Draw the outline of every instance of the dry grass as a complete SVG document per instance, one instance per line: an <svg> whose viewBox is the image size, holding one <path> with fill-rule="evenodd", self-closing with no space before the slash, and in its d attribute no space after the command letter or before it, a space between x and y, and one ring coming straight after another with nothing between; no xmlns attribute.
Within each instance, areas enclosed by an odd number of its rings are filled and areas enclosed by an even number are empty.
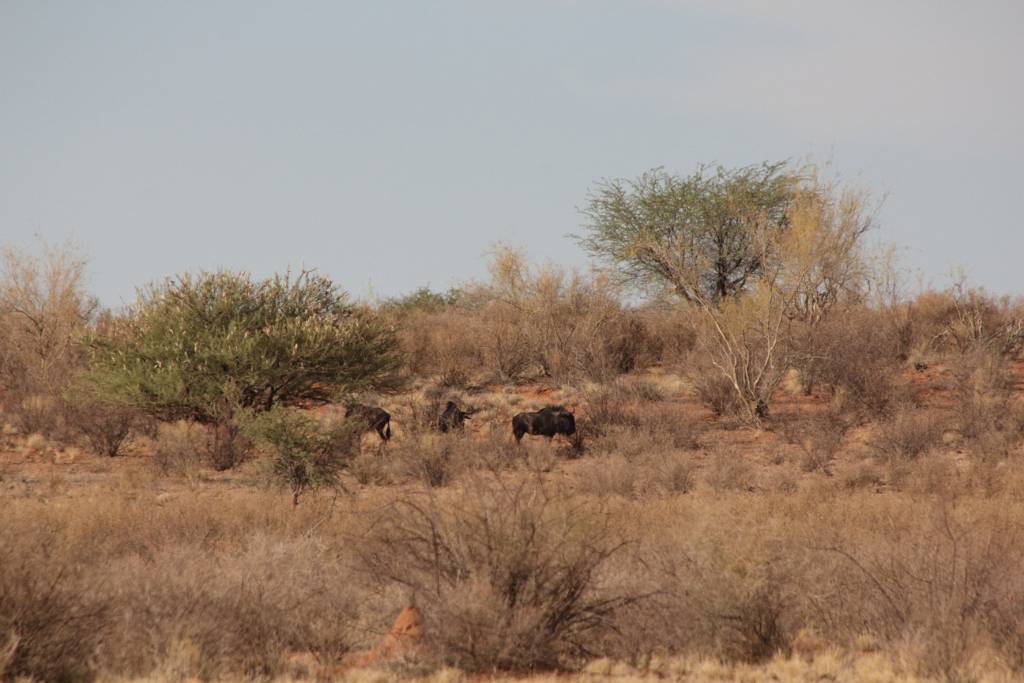
<svg viewBox="0 0 1024 683"><path fill-rule="evenodd" d="M0 563L0 601L4 606L3 643L18 641L7 672L39 678L232 677L284 675L287 652L312 651L328 662L373 644L402 605L415 601L427 618L427 654L402 676L451 664L470 669L578 667L599 656L621 662L622 672L658 671L670 661L690 663L689 676L699 676L708 657L721 659L722 672L780 671L801 661L784 658L810 650L852 663L866 638L892 674L945 678L1024 669L1024 643L1018 635L1024 589L1017 570L1024 554L1024 507L1006 489L989 498L943 469L928 475L953 482L938 500L933 493L875 493L872 487L822 477L788 491L757 485L764 477L747 457L723 448L702 458L685 454L628 461L621 456L588 456L545 472L525 468L468 468L439 489L413 477L395 487L357 486L347 495L313 495L296 509L284 493L210 480L187 488L162 479L123 480L117 487L77 484L76 496L30 488L8 489L0 510L0 542L6 562ZM758 660L761 668L739 667Z"/></svg>
<svg viewBox="0 0 1024 683"><path fill-rule="evenodd" d="M956 420L948 407L902 407L881 421L864 423L837 403L780 408L773 432L730 428L705 416L682 381L627 376L607 385L487 391L431 388L378 400L393 416L394 437L387 445L369 434L343 477L343 490L309 494L296 509L287 494L259 485L257 462L228 473L215 472L207 456L210 434L193 424L161 425L154 439L139 438L123 459L80 457L63 465L46 437L5 436L20 459L6 463L0 485L0 659L6 675L48 680L290 679L289 654L304 651L339 680L465 680L470 671L539 680L555 669L564 681L611 674L624 680L820 680L1009 680L1024 673L1024 585L1017 570L1024 556L1024 477L1018 474L1018 432L1011 410L1015 396L1006 366L998 383L972 365L970 376L938 399L970 402L978 413ZM588 448L580 455L558 440L533 439L517 447L507 427L511 414L556 401L575 406ZM410 603L424 610L424 648L408 658L342 672L346 652L372 648L400 608ZM431 428L432 412L447 398L479 409L461 433L440 434Z"/></svg>

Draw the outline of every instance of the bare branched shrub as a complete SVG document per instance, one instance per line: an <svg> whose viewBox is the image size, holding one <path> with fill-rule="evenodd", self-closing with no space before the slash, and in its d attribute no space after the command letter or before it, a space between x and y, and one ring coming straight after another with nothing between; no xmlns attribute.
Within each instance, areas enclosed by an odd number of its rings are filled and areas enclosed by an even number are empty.
<svg viewBox="0 0 1024 683"><path fill-rule="evenodd" d="M96 308L96 301L85 292L86 261L72 244L53 245L42 242L40 256L8 247L0 251L0 393L11 411L11 417L24 433L40 432L52 436L63 436L62 394L82 367L83 355L78 341Z"/></svg>
<svg viewBox="0 0 1024 683"><path fill-rule="evenodd" d="M407 369L411 374L424 377L434 376L445 387L459 387L467 385L484 365L483 351L477 343L478 329L478 318L475 312L454 307L450 307L439 311L416 311L403 318L398 330L399 340L405 356Z"/></svg>
<svg viewBox="0 0 1024 683"><path fill-rule="evenodd" d="M829 391L843 410L872 417L882 416L888 412L895 402L905 399L906 390L901 386L898 376L900 361L897 341L893 335L891 326L885 323L881 313L861 307L849 307L834 317L825 320L814 328L806 328L799 339L796 361L804 387L809 392L819 386Z"/></svg>
<svg viewBox="0 0 1024 683"><path fill-rule="evenodd" d="M254 538L250 546L236 549L235 557L216 552L216 562L202 559L205 553L198 547L189 545L158 548L151 563L127 556L113 568L126 584L118 600L121 611L113 638L117 648L112 666L137 676L172 664L187 670L180 672L187 678L215 679L230 674L251 679L270 677L281 670L285 654L292 649L309 649L327 662L338 659L350 647L354 605L336 561L311 542L288 539L269 544ZM174 662L182 645L195 652L183 662Z"/></svg>
<svg viewBox="0 0 1024 683"><path fill-rule="evenodd" d="M791 363L793 322L786 316L788 301L787 292L778 288L772 278L767 273L756 289L740 299L722 301L719 306L704 308L703 324L698 329L700 347L717 375L733 390L733 403L728 406L746 421L756 423L766 417L774 393Z"/></svg>
<svg viewBox="0 0 1024 683"><path fill-rule="evenodd" d="M153 464L161 474L190 479L194 479L207 461L210 437L207 428L201 425L182 420L172 423L159 423L153 446Z"/></svg>
<svg viewBox="0 0 1024 683"><path fill-rule="evenodd" d="M1024 344L1024 319L1011 313L1009 300L991 297L982 290L969 288L962 276L945 295L949 305L945 311L943 328L933 341L936 346L951 348L961 353L979 350L987 350L1002 356L1011 356L1017 354Z"/></svg>
<svg viewBox="0 0 1024 683"><path fill-rule="evenodd" d="M67 397L64 406L65 421L70 429L80 434L93 452L112 457L118 455L123 445L141 419L138 412L128 407L104 401L88 394L75 393Z"/></svg>
<svg viewBox="0 0 1024 683"><path fill-rule="evenodd" d="M24 677L35 680L58 681L85 681L93 678L97 653L109 627L110 607L95 599L95 579L85 577L84 568L60 556L59 548L56 557L49 556L54 552L52 531L37 527L37 536L20 542L13 537L14 528L0 535L0 553L4 558L0 565L0 631L8 640L4 645L12 646L6 657L5 675L13 678Z"/></svg>
<svg viewBox="0 0 1024 683"><path fill-rule="evenodd" d="M990 644L1008 654L1021 651L1018 604L1024 587L1015 577L1024 551L1020 528L995 507L971 513L957 512L948 502L940 501L933 508L918 515L907 509L902 515L887 515L887 523L869 537L843 540L826 549L839 560L838 571L845 576L840 589L847 595L829 608L840 609L852 599L870 610L864 612L862 624L884 639L900 639L920 675L960 681L969 674L972 660L978 651ZM1019 671L1022 661L1014 660L1014 668Z"/></svg>
<svg viewBox="0 0 1024 683"><path fill-rule="evenodd" d="M913 460L926 453L940 443L942 435L942 422L934 412L902 408L895 413L893 417L879 424L877 432L870 445L885 459L896 464Z"/></svg>
<svg viewBox="0 0 1024 683"><path fill-rule="evenodd" d="M648 455L628 458L621 455L608 455L587 461L582 467L577 485L579 491L598 496L618 495L624 498L642 500L657 495L685 494L693 491L697 482L697 467L691 457L657 453Z"/></svg>
<svg viewBox="0 0 1024 683"><path fill-rule="evenodd" d="M650 345L648 353L663 365L668 367L685 365L696 347L697 341L693 310L683 306L652 305L639 311L649 335Z"/></svg>
<svg viewBox="0 0 1024 683"><path fill-rule="evenodd" d="M692 377L693 384L698 397L702 404L712 411L715 416L723 416L733 414L738 410L734 387L727 378L710 369L705 370L695 373Z"/></svg>
<svg viewBox="0 0 1024 683"><path fill-rule="evenodd" d="M464 492L457 504L436 499L399 499L376 521L361 547L364 566L372 575L413 588L426 620L425 635L431 652L446 662L470 671L551 669L572 666L589 653L587 647L609 624L608 619L628 598L601 590L601 569L622 545L600 511L585 509L531 483L506 486L492 479Z"/></svg>
<svg viewBox="0 0 1024 683"><path fill-rule="evenodd" d="M749 491L753 489L756 480L754 471L750 463L741 455L724 448L717 448L709 451L703 472L705 482L718 492L737 491Z"/></svg>
<svg viewBox="0 0 1024 683"><path fill-rule="evenodd" d="M418 481L430 487L442 487L450 483L465 463L458 451L467 446L465 439L438 439L422 438L411 444L402 444L391 450L388 455L390 470L396 474L399 481Z"/></svg>
<svg viewBox="0 0 1024 683"><path fill-rule="evenodd" d="M999 353L984 349L980 349L957 356L951 368L953 377L952 390L959 433L973 454L982 458L1003 458L1024 439L1024 408L1014 394L1012 374L1006 357Z"/></svg>
<svg viewBox="0 0 1024 683"><path fill-rule="evenodd" d="M783 424L782 431L787 440L801 448L801 468L808 472L821 472L831 477L833 463L842 444L843 438L850 426L849 422L841 415L832 409L827 411L806 416Z"/></svg>
<svg viewBox="0 0 1024 683"><path fill-rule="evenodd" d="M577 420L577 434L593 440L589 445L597 452L620 455L630 460L649 455L669 455L672 451L697 449L703 428L702 423L683 412L677 404L665 403L646 399L660 396L660 392L650 393L646 382L619 382L593 387L581 393L586 406L585 416Z"/></svg>

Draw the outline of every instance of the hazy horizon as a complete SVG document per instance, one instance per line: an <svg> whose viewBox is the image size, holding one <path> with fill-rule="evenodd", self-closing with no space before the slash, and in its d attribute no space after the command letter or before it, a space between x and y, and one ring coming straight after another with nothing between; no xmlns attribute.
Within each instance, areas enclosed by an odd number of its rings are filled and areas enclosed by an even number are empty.
<svg viewBox="0 0 1024 683"><path fill-rule="evenodd" d="M208 4L9 2L0 4L0 245L32 246L33 236L77 242L90 258L91 290L109 307L131 299L137 286L186 270L228 267L262 275L304 266L319 269L357 296L402 294L426 285L439 290L485 274L485 250L499 240L525 249L533 258L582 267L589 261L568 234L579 231L587 189L601 177L633 177L654 166L685 174L702 162L736 165L812 157L886 198L875 238L901 247L905 265L939 286L953 268L964 267L971 283L998 293L1024 293L1017 262L1024 245L1016 199L1024 174L1016 160L1024 150L1024 93L1018 86L1024 6L1011 2L955 4L654 0L632 3L561 1L494 4L465 2L344 4L323 2L250 4L233 0Z"/></svg>

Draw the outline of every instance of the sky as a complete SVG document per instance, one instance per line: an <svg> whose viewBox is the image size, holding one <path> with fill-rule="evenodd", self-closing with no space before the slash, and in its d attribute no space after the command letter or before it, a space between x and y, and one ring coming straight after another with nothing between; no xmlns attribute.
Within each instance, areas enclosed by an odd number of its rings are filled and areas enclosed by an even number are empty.
<svg viewBox="0 0 1024 683"><path fill-rule="evenodd" d="M998 293L1022 293L1024 150L1024 4L1018 1L626 0L360 2L184 0L180 2L0 0L0 244L31 248L37 238L74 241L90 259L90 288L107 307L130 302L137 286L185 271L230 267L263 276L288 269L315 268L358 296L393 296L425 285L439 290L485 274L485 254L499 241L518 247L537 260L586 268L588 259L570 235L580 231L587 190L600 178L633 177L654 166L685 175L702 162L735 166L783 159L829 161L831 171L885 199L873 239L898 245L904 265L923 283L942 287L952 269L963 268L972 283Z"/></svg>

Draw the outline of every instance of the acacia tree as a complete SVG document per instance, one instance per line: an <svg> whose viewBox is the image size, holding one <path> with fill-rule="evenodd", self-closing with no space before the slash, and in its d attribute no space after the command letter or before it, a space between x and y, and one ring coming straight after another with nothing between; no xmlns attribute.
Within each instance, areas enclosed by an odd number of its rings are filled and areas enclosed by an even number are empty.
<svg viewBox="0 0 1024 683"><path fill-rule="evenodd" d="M719 168L711 175L704 166L688 178L678 178L659 170L648 172L635 181L601 181L583 213L589 218L588 235L579 241L592 254L614 265L626 280L642 286L670 290L693 306L699 317L699 341L715 371L730 384L742 415L754 423L766 415L772 394L787 369L797 360L794 329L813 327L844 295L859 289L866 273L859 242L872 223L864 195L820 180L815 169L801 176L778 163L730 170Z"/></svg>
<svg viewBox="0 0 1024 683"><path fill-rule="evenodd" d="M94 334L88 341L91 357L89 377L101 395L164 420L189 419L216 427L215 464L224 467L234 464L235 413L240 410L260 412L279 406L321 404L340 392L383 386L391 381L400 361L395 333L370 311L351 304L329 279L306 272L255 281L247 274L222 271L183 276L150 286L140 293L134 306L102 335Z"/></svg>
<svg viewBox="0 0 1024 683"><path fill-rule="evenodd" d="M702 166L688 177L673 176L662 169L649 170L634 180L601 180L591 192L582 212L587 219L588 234L579 241L590 254L615 266L627 282L647 288L669 289L690 303L714 303L743 292L765 268L763 249L757 242L757 229L782 230L787 226L787 211L797 179L782 161L732 169Z"/></svg>

